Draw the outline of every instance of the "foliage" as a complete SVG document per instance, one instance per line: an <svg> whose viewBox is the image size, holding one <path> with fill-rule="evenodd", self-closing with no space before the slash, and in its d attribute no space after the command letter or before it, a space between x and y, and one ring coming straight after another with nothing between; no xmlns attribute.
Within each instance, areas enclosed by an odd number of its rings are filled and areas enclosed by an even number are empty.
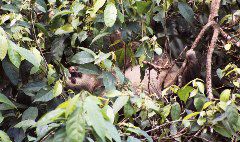
<svg viewBox="0 0 240 142"><path fill-rule="evenodd" d="M222 86L215 89L215 100L208 100L206 94L204 80L197 78L182 87L173 85L163 90L160 97L143 91L137 95L121 71L125 67L126 55L131 61L131 65L140 65L142 70L147 68L143 61L152 61L155 55L160 55L165 51L170 52L173 58L177 58L187 45L191 45L202 26L206 23L209 12L210 1L194 1L150 0L60 0L0 0L0 116L0 141L6 142L15 141L19 142L24 141L68 142L87 141L125 141L129 142L148 141L196 141L203 139L210 141L239 141L240 121L239 109L240 87L239 49L230 42L223 38L214 54L214 58L217 64L213 68L218 78L214 82L220 80ZM91 92L68 89L66 81L70 76L68 69L72 65L77 66L80 73L95 75L103 80L105 95L98 92ZM238 1L223 1L219 14L219 24L238 40L240 10ZM210 38L207 34L205 39L199 46L198 52L203 56ZM121 31L121 38L112 38L117 35L117 31ZM133 43L139 43L135 50Z"/></svg>

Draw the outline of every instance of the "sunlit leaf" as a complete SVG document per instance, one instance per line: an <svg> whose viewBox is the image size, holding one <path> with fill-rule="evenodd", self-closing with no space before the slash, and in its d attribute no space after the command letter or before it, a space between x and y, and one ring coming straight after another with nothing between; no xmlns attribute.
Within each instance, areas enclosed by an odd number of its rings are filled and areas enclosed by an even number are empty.
<svg viewBox="0 0 240 142"><path fill-rule="evenodd" d="M94 97L92 96L90 96L86 98L84 102L84 109L86 112L86 116L88 124L92 126L96 132L99 137L104 141L105 141L106 129L105 121L103 115L102 116L101 111L97 104L93 102Z"/></svg>
<svg viewBox="0 0 240 142"><path fill-rule="evenodd" d="M3 60L7 54L8 48L8 42L7 38L3 36L0 34L0 60Z"/></svg>
<svg viewBox="0 0 240 142"><path fill-rule="evenodd" d="M38 126L42 126L50 123L54 121L60 117L65 111L64 109L56 109L51 111L50 111L39 120L36 125Z"/></svg>
<svg viewBox="0 0 240 142"><path fill-rule="evenodd" d="M62 84L60 80L58 80L55 84L53 90L53 96L55 97L59 96L62 92L63 88Z"/></svg>
<svg viewBox="0 0 240 142"><path fill-rule="evenodd" d="M66 130L68 139L69 139L73 142L77 142L81 141L80 142L84 140L85 136L85 121L83 115L83 108L77 108L71 115L68 119L66 123Z"/></svg>
<svg viewBox="0 0 240 142"><path fill-rule="evenodd" d="M104 21L106 26L108 27L112 27L114 24L116 20L117 16L117 10L114 4L110 2L110 3L107 4L105 9L104 12Z"/></svg>
<svg viewBox="0 0 240 142"><path fill-rule="evenodd" d="M220 95L220 100L224 102L226 102L230 99L231 91L230 89L225 89Z"/></svg>
<svg viewBox="0 0 240 142"><path fill-rule="evenodd" d="M191 113L184 117L184 118L182 119L187 120L201 113L199 112L193 112L195 113Z"/></svg>
<svg viewBox="0 0 240 142"><path fill-rule="evenodd" d="M185 104L189 96L190 92L194 91L192 90L194 89L190 86L186 86L184 87L180 89L179 89L177 93L180 99L181 100L185 102Z"/></svg>
<svg viewBox="0 0 240 142"><path fill-rule="evenodd" d="M127 131L133 132L139 135L140 135L144 136L147 140L149 142L153 142L152 138L144 131L138 128L128 128Z"/></svg>
<svg viewBox="0 0 240 142"><path fill-rule="evenodd" d="M129 98L129 96L121 96L117 98L113 105L114 114L115 114L122 108L123 108L124 105L128 102Z"/></svg>
<svg viewBox="0 0 240 142"><path fill-rule="evenodd" d="M60 17L66 15L73 13L72 12L68 10L65 10L61 11L57 13L52 17L51 21L53 21L55 18Z"/></svg>
<svg viewBox="0 0 240 142"><path fill-rule="evenodd" d="M37 123L33 120L24 120L20 122L13 127L17 128L28 128L36 124Z"/></svg>
<svg viewBox="0 0 240 142"><path fill-rule="evenodd" d="M9 137L4 131L0 130L0 141L3 142L12 142Z"/></svg>
<svg viewBox="0 0 240 142"><path fill-rule="evenodd" d="M71 62L78 64L84 64L89 63L94 61L95 59L93 55L85 51L82 51L77 53L71 58Z"/></svg>
<svg viewBox="0 0 240 142"><path fill-rule="evenodd" d="M59 35L66 34L70 33L74 31L74 29L71 24L67 24L59 28L55 31L55 35Z"/></svg>
<svg viewBox="0 0 240 142"><path fill-rule="evenodd" d="M0 102L3 103L4 103L12 107L12 108L16 108L16 107L4 94L0 93Z"/></svg>

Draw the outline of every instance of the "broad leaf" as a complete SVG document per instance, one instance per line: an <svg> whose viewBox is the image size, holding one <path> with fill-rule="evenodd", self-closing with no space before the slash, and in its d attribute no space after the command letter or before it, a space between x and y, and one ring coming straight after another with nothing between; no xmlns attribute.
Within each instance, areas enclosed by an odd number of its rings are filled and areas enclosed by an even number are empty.
<svg viewBox="0 0 240 142"><path fill-rule="evenodd" d="M171 111L171 116L172 120L178 120L180 118L181 108L179 104L180 103L174 102L176 103L172 104Z"/></svg>
<svg viewBox="0 0 240 142"><path fill-rule="evenodd" d="M230 99L231 91L230 89L227 89L223 91L220 95L220 101L226 102Z"/></svg>
<svg viewBox="0 0 240 142"><path fill-rule="evenodd" d="M125 106L129 99L129 96L121 96L117 98L113 105L114 114L118 113L118 112L122 107L123 109L124 104Z"/></svg>
<svg viewBox="0 0 240 142"><path fill-rule="evenodd" d="M4 103L12 107L12 108L16 108L16 107L4 94L0 93L0 102L3 103Z"/></svg>
<svg viewBox="0 0 240 142"><path fill-rule="evenodd" d="M3 60L7 54L8 48L8 42L7 38L3 36L0 34L0 60Z"/></svg>
<svg viewBox="0 0 240 142"><path fill-rule="evenodd" d="M13 127L17 128L28 128L36 124L37 123L33 120L24 120L20 122Z"/></svg>
<svg viewBox="0 0 240 142"><path fill-rule="evenodd" d="M111 123L107 121L106 120L105 124L107 128L107 131L108 137L112 138L110 140L112 139L117 142L121 142L120 134L118 132L115 126Z"/></svg>
<svg viewBox="0 0 240 142"><path fill-rule="evenodd" d="M180 99L181 100L185 102L185 104L190 94L191 91L192 93L193 89L191 86L186 86L184 87L180 89L179 89L177 93Z"/></svg>
<svg viewBox="0 0 240 142"><path fill-rule="evenodd" d="M101 33L95 37L92 41L90 45L92 45L94 42L103 37L110 34L111 33L105 32L103 33Z"/></svg>
<svg viewBox="0 0 240 142"><path fill-rule="evenodd" d="M77 108L71 115L68 119L66 123L66 131L68 139L69 139L73 142L80 142L84 140L85 136L85 122L83 114L83 108Z"/></svg>
<svg viewBox="0 0 240 142"><path fill-rule="evenodd" d="M3 142L12 142L9 137L4 131L0 130L0 141Z"/></svg>
<svg viewBox="0 0 240 142"><path fill-rule="evenodd" d="M93 7L91 13L90 11L90 16L93 17L95 17L95 15L99 9L103 6L106 1L107 0L96 0Z"/></svg>
<svg viewBox="0 0 240 142"><path fill-rule="evenodd" d="M96 99L92 96L90 96L86 98L84 102L84 111L86 111L86 117L88 125L91 125L94 129L97 134L102 140L103 141L105 141L105 138L107 129L106 127L104 118L102 114L101 115L101 111L97 104L92 100Z"/></svg>
<svg viewBox="0 0 240 142"><path fill-rule="evenodd" d="M64 112L64 110L62 109L56 109L54 110L49 112L45 115L38 121L36 125L39 126L43 126L48 124L54 121L60 117Z"/></svg>
<svg viewBox="0 0 240 142"><path fill-rule="evenodd" d="M115 84L116 80L114 76L113 77L112 73L108 72L104 72L102 76L103 76L103 83L105 87L105 88L107 91L111 90L115 90L116 89Z"/></svg>
<svg viewBox="0 0 240 142"><path fill-rule="evenodd" d="M55 84L53 90L53 96L55 97L59 96L62 92L63 88L61 81L62 80L58 80Z"/></svg>
<svg viewBox="0 0 240 142"><path fill-rule="evenodd" d="M84 64L92 62L95 60L93 55L85 51L82 51L77 53L71 58L71 62L78 64Z"/></svg>
<svg viewBox="0 0 240 142"><path fill-rule="evenodd" d="M72 12L68 10L65 10L61 11L57 13L52 17L51 21L53 21L55 18L63 16L69 14L73 13Z"/></svg>
<svg viewBox="0 0 240 142"><path fill-rule="evenodd" d="M117 10L114 4L110 2L111 3L108 3L104 11L104 21L106 26L108 27L112 27L114 24L116 20L117 16Z"/></svg>
<svg viewBox="0 0 240 142"><path fill-rule="evenodd" d="M149 142L153 142L152 138L144 131L139 128L129 128L126 130L137 134L140 135L144 136L147 140Z"/></svg>
<svg viewBox="0 0 240 142"><path fill-rule="evenodd" d="M178 3L178 8L181 15L185 18L187 22L192 23L193 23L194 19L194 13L192 9L187 3L179 2Z"/></svg>
<svg viewBox="0 0 240 142"><path fill-rule="evenodd" d="M74 31L74 29L71 24L67 24L59 28L55 31L55 35L59 35L66 34L70 33Z"/></svg>

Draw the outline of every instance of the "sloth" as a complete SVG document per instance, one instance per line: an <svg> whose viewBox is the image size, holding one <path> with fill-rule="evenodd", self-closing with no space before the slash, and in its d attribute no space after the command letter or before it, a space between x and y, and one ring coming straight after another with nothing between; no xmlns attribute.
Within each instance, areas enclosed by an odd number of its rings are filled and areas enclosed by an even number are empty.
<svg viewBox="0 0 240 142"><path fill-rule="evenodd" d="M149 68L145 70L145 74L143 78L143 80L141 80L141 75L140 71L141 69L140 65L137 65L132 67L128 67L125 72L125 76L131 83L134 90L134 91L138 92L142 92L155 93L160 96L162 89L173 84L171 84L174 80L178 73L179 68L176 64L172 65L172 62L168 54L164 54L161 56L156 56L154 59L153 63L158 66L163 68L159 69L161 70L156 70L152 68ZM83 74L79 73L76 67L71 67L70 66L69 71L71 75L66 81L66 88L71 89L76 91L85 90L93 93L97 90L101 89L103 86L102 79L97 76L98 75L87 74ZM197 58L195 53L193 50L189 52L187 52L186 57L188 60L188 64L182 75L183 84L185 84L189 81L190 81L199 75L200 74L195 72L199 72L199 66ZM169 70L168 68L169 66L173 67Z"/></svg>

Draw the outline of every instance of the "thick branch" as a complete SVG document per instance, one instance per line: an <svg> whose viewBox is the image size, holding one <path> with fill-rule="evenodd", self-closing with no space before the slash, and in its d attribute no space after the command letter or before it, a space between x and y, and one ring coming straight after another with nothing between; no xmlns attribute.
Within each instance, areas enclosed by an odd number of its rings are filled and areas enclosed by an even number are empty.
<svg viewBox="0 0 240 142"><path fill-rule="evenodd" d="M217 41L219 33L219 31L216 27L214 30L212 39L210 45L208 49L206 64L206 84L208 97L211 101L214 98L212 92L212 79L211 75L212 61L212 55Z"/></svg>

